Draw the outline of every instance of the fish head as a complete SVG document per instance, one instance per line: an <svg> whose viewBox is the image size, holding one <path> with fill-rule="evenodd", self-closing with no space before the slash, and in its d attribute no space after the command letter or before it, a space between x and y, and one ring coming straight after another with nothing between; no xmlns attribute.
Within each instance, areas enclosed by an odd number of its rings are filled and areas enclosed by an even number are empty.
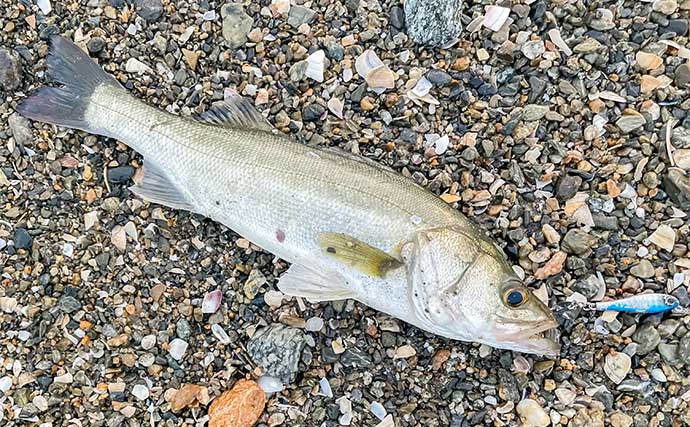
<svg viewBox="0 0 690 427"><path fill-rule="evenodd" d="M552 312L515 274L501 249L478 231L456 227L419 231L414 242L408 250L408 282L412 291L410 297L414 310L414 322L425 329L448 338L484 343L493 347L544 355L557 355L560 349L558 343L543 336L544 332L558 325Z"/></svg>

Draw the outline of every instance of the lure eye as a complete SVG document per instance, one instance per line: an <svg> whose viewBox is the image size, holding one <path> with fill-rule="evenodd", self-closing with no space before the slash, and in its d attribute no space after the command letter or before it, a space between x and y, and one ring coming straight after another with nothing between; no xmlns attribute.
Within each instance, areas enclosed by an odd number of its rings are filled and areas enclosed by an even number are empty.
<svg viewBox="0 0 690 427"><path fill-rule="evenodd" d="M510 307L514 308L518 307L527 301L528 296L524 290L520 289L511 289L505 292L503 297L504 303Z"/></svg>

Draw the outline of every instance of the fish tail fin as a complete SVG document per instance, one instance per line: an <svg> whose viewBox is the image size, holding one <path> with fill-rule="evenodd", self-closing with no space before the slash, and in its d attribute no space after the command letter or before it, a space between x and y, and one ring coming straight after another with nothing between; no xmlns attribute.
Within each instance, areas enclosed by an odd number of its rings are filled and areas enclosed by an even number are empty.
<svg viewBox="0 0 690 427"><path fill-rule="evenodd" d="M94 94L97 88L106 86L125 91L115 78L106 73L89 55L72 42L60 36L55 35L50 38L50 47L47 59L47 74L49 79L60 85L56 87L45 86L40 88L19 104L16 110L22 115L31 119L64 127L79 129L92 133L108 135L108 130L96 123L90 123L86 116Z"/></svg>

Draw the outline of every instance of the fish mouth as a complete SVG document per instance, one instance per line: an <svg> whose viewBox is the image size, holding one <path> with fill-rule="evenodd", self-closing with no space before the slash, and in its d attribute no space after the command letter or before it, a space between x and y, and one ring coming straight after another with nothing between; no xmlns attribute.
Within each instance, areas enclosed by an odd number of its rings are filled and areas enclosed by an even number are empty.
<svg viewBox="0 0 690 427"><path fill-rule="evenodd" d="M554 319L549 319L537 324L530 323L523 326L518 325L519 330L516 332L507 332L496 336L498 342L495 346L501 348L528 353L549 356L558 356L560 353L560 344L547 336L546 332L557 327L559 323Z"/></svg>

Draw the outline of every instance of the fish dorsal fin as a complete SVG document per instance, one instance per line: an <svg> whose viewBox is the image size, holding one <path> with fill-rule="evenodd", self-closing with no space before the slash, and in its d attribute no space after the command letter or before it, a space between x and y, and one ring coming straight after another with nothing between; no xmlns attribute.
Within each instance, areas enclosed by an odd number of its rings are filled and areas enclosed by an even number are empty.
<svg viewBox="0 0 690 427"><path fill-rule="evenodd" d="M271 125L254 106L250 100L235 93L227 97L225 101L221 101L213 104L209 110L200 114L195 117L197 121L208 124L232 128L253 129L268 131L272 131L273 127Z"/></svg>
<svg viewBox="0 0 690 427"><path fill-rule="evenodd" d="M292 264L286 273L281 276L277 285L282 292L288 295L302 297L306 298L312 302L332 301L353 298L356 296L341 275L335 272L327 271L322 271L306 267L300 264Z"/></svg>
<svg viewBox="0 0 690 427"><path fill-rule="evenodd" d="M130 190L143 199L169 207L194 212L191 204L187 201L182 193L174 186L163 172L152 163L146 162L144 168L144 174L143 181L136 185L130 187Z"/></svg>
<svg viewBox="0 0 690 427"><path fill-rule="evenodd" d="M390 271L404 265L401 261L381 250L367 244L351 236L340 233L330 233L326 232L319 235L319 247L325 253L346 265L372 277L384 277Z"/></svg>

